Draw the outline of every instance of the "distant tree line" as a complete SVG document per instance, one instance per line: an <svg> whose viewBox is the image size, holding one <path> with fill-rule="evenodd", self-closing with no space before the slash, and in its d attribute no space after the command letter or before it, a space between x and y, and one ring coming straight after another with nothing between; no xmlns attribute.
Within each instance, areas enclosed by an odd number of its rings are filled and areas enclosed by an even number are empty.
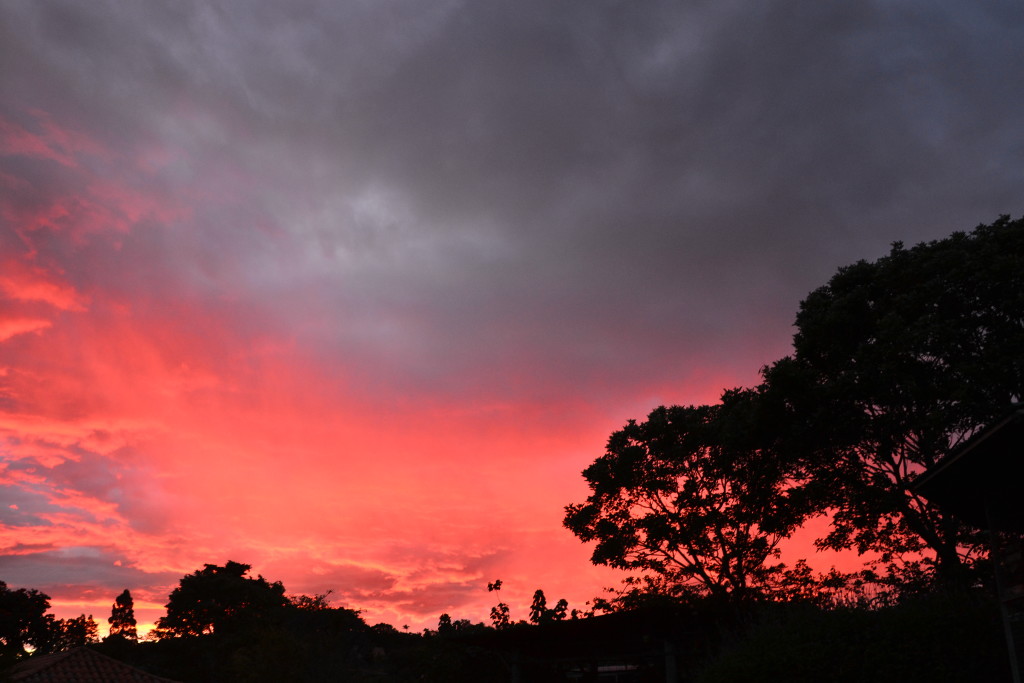
<svg viewBox="0 0 1024 683"><path fill-rule="evenodd" d="M98 627L91 614L61 620L48 613L51 597L35 589L13 589L0 580L0 666L8 665L30 654L51 654L98 642ZM136 620L134 616L134 603L130 593L126 588L115 600L109 622L109 639L137 641Z"/></svg>
<svg viewBox="0 0 1024 683"><path fill-rule="evenodd" d="M49 596L35 589L13 589L0 580L0 666L13 662L30 652L47 653L57 652L96 641L98 629L91 615L60 620L48 612L50 607Z"/></svg>
<svg viewBox="0 0 1024 683"><path fill-rule="evenodd" d="M97 626L90 615L61 620L48 613L49 596L34 589L11 589L0 581L0 670L27 658L54 653L87 645L159 675L182 681L243 681L334 680L372 662L373 648L407 637L384 623L370 628L355 610L329 605L328 594L287 596L283 583L249 575L250 565L229 561L225 565L207 564L201 569L182 577L167 599L166 612L143 642L139 641L133 598L127 588L115 598L111 610L109 634L100 644Z"/></svg>
<svg viewBox="0 0 1024 683"><path fill-rule="evenodd" d="M230 681L262 682L343 680L350 681L443 681L447 683L509 680L508 662L495 650L481 647L471 638L506 628L518 629L567 619L568 603L563 598L549 608L542 589L535 592L527 621L497 623L491 626L441 614L437 628L411 634L382 623L370 627L356 610L330 605L330 592L314 595L288 595L282 582L251 575L251 565L228 560L224 565L210 564L183 576L167 598L166 611L146 637L140 640L132 595L127 588L115 598L111 608L109 635L100 642L92 616L63 620L48 615L49 597L35 589L10 589L0 582L0 681L8 668L25 659L90 645L108 655L168 679L198 683ZM500 579L489 586L491 590L501 589Z"/></svg>
<svg viewBox="0 0 1024 683"><path fill-rule="evenodd" d="M593 542L593 562L632 571L619 599L654 593L687 596L717 596L733 600L833 596L859 590L890 599L942 588L962 589L987 580L987 552L978 533L921 497L913 488L914 480L987 424L1004 414L1024 393L1024 221L1003 217L993 223L910 248L897 241L887 256L841 268L828 283L809 294L798 309L792 354L762 368L759 386L726 390L717 405L656 407L643 422L631 421L609 437L606 452L582 473L591 489L586 502L567 506L563 524L584 542ZM820 549L854 550L866 557L864 570L852 575L812 573L803 560L790 567L780 561L779 544L814 516L827 516L832 526L816 543Z"/></svg>
<svg viewBox="0 0 1024 683"><path fill-rule="evenodd" d="M110 634L98 644L95 628L70 628L76 639L55 640L35 630L40 624L92 622L88 617L69 620L38 618L47 597L36 590L3 588L0 598L1 639L5 647L3 669L23 659L85 645L162 677L190 683L320 681L427 681L439 683L480 683L516 680L562 681L578 667L555 651L555 657L539 658L521 650L523 643L536 643L581 623L583 618L624 605L607 603L569 612L565 599L549 608L543 590L535 591L525 620L500 619L491 626L441 614L437 629L407 634L384 623L369 627L354 610L330 606L327 594L288 596L280 583L249 575L249 565L229 561L223 566L211 564L183 577L168 599L167 612L149 638L139 641L130 592L126 590L116 597L110 618ZM699 612L701 639L685 633L675 643L696 683L720 683L743 680L836 681L907 681L1007 680L1006 659L1000 649L998 610L992 603L944 599L908 604L883 610L817 609L811 600L772 604L785 609L759 613L744 623L705 600ZM636 606L644 614L659 614L659 604L650 597ZM662 658L660 654L643 669L655 676ZM509 616L508 604L497 612ZM488 585L500 589L500 580Z"/></svg>

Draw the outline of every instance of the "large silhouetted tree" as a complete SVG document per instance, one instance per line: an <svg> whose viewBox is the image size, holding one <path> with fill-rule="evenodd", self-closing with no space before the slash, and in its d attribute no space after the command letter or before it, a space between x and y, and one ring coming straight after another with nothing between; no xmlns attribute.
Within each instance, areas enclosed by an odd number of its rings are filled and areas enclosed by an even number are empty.
<svg viewBox="0 0 1024 683"><path fill-rule="evenodd" d="M125 589L116 599L112 607L111 615L108 619L110 637L119 637L133 641L137 641L137 623L134 614L134 602L129 590Z"/></svg>
<svg viewBox="0 0 1024 683"><path fill-rule="evenodd" d="M247 576L251 566L230 561L223 567L207 563L203 568L183 577L169 597L166 616L160 618L157 624L156 635L161 638L231 632L283 617L289 602L285 596L285 587L279 582L270 583L261 576L254 578Z"/></svg>
<svg viewBox="0 0 1024 683"><path fill-rule="evenodd" d="M49 596L34 589L10 589L5 582L0 581L0 659L11 660L22 657L32 649L47 650L52 639L52 617L46 614L49 607Z"/></svg>
<svg viewBox="0 0 1024 683"><path fill-rule="evenodd" d="M1024 219L1002 218L992 224L908 249L896 242L888 255L873 262L862 261L841 269L827 284L811 293L800 305L793 354L766 369L764 389L788 405L797 428L791 436L792 454L801 455L818 485L820 507L834 513L834 527L821 546L875 551L895 578L933 578L955 584L970 580L968 571L977 541L970 531L919 496L911 486L916 477L1024 395Z"/></svg>
<svg viewBox="0 0 1024 683"><path fill-rule="evenodd" d="M786 469L762 441L764 413L761 399L755 390L725 392L720 405L658 408L642 424L632 421L609 437L606 453L583 472L591 491L586 503L567 506L564 525L584 541L595 542L592 559L596 563L655 574L661 582L701 593L740 599L771 592L784 571L778 559L778 544L802 522L805 510L797 473Z"/></svg>

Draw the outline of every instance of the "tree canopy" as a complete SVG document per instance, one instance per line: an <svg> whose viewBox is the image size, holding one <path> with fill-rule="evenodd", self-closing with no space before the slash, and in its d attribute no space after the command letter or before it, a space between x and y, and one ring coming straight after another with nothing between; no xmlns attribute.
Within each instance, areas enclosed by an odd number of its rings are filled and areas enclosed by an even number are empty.
<svg viewBox="0 0 1024 683"><path fill-rule="evenodd" d="M159 618L156 632L159 637L191 636L228 631L279 616L289 604L283 584L279 582L270 583L260 575L255 578L248 576L250 565L229 561L224 567L208 563L203 568L183 577L169 597L166 616Z"/></svg>
<svg viewBox="0 0 1024 683"><path fill-rule="evenodd" d="M924 587L936 582L963 586L973 581L970 569L984 554L978 534L936 508L913 489L914 480L1024 395L1024 221L1003 217L993 223L910 248L895 242L888 256L844 267L800 304L792 354L762 369L763 381L756 389L726 391L719 406L659 407L642 423L631 422L610 437L606 453L583 472L592 493L584 504L567 506L564 524L584 541L594 541L593 562L648 573L649 583L738 595L763 593L784 576L807 584L806 566L786 572L775 563L777 544L812 514L829 514L833 527L818 547L872 553L871 577L906 587Z"/></svg>
<svg viewBox="0 0 1024 683"><path fill-rule="evenodd" d="M55 619L47 615L50 622L49 633L49 640L38 650L43 653L54 652L60 652L93 643L98 642L98 627L91 615L82 614L78 617L63 619Z"/></svg>
<svg viewBox="0 0 1024 683"><path fill-rule="evenodd" d="M50 606L49 596L34 589L10 589L5 582L0 581L0 657L7 659L19 658L31 649L47 649L52 639L52 617L46 614Z"/></svg>
<svg viewBox="0 0 1024 683"><path fill-rule="evenodd" d="M818 484L819 506L834 516L832 532L819 542L823 547L877 552L892 573L957 582L967 581L965 569L977 555L977 540L970 530L941 512L912 489L914 479L1024 395L1024 237L1024 219L1013 221L1004 216L992 224L909 249L896 242L886 257L845 267L802 302L796 321L793 354L764 370L765 390L790 406L801 437L790 441Z"/></svg>
<svg viewBox="0 0 1024 683"><path fill-rule="evenodd" d="M727 391L717 406L657 407L642 424L632 421L609 437L606 453L583 472L592 493L585 503L566 506L565 526L586 542L594 541L593 562L620 568L651 572L676 585L704 594L737 597L771 592L785 569L777 560L779 542L790 535L806 516L798 477L758 443L762 433L756 391Z"/></svg>
<svg viewBox="0 0 1024 683"><path fill-rule="evenodd" d="M111 615L108 619L109 627L109 636L114 637L121 637L132 641L137 640L137 623L134 614L134 602L129 590L125 589L122 593L118 595L112 607Z"/></svg>

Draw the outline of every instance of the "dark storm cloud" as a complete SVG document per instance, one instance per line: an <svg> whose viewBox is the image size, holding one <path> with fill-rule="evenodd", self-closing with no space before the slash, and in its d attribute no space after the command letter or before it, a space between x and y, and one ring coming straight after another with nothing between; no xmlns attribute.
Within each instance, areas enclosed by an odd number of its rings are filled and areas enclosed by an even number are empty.
<svg viewBox="0 0 1024 683"><path fill-rule="evenodd" d="M845 262L881 254L890 240L931 238L1019 209L1022 131L1014 112L1023 95L1013 65L1021 63L1020 12L957 11L939 6L898 9L863 3L808 9L777 3L757 8L705 9L593 6L556 16L521 4L468 6L364 98L347 106L339 120L364 146L354 150L378 182L397 189L426 227L482 234L476 253L448 234L460 259L439 286L414 294L410 306L432 308L431 320L477 344L517 357L510 365L580 371L572 380L612 372L608 360L626 358L644 374L656 373L675 354L712 366L757 356L762 337L782 338L800 297Z"/></svg>
<svg viewBox="0 0 1024 683"><path fill-rule="evenodd" d="M58 592L63 586L74 586L80 589L97 590L105 594L122 586L169 585L178 577L172 572L149 573L121 564L121 557L116 553L105 549L80 547L65 547L60 549L33 552L31 547L20 553L0 555L0 571L9 585L20 587L43 587L47 591Z"/></svg>
<svg viewBox="0 0 1024 683"><path fill-rule="evenodd" d="M842 264L882 254L890 241L936 238L1022 208L1019 192L1024 176L1023 9L1015 3L757 3L391 3L363 4L16 3L7 7L4 62L22 65L2 76L5 92L32 92L33 104L58 117L66 106L97 140L127 155L157 139L175 157L145 183L169 193L201 185L211 193L193 202L192 233L163 224L127 236L119 259L148 252L161 269L147 286L166 299L186 291L214 299L233 288L246 292L227 316L292 320L324 353L356 358L389 387L460 391L507 386L503 376L536 373L534 392L546 394L541 377L558 369L557 386L620 385L666 371L683 382L694 366L715 366L751 381L758 366L784 352L796 303ZM132 279L131 268L103 268L103 277ZM312 315L334 322L299 326Z"/></svg>

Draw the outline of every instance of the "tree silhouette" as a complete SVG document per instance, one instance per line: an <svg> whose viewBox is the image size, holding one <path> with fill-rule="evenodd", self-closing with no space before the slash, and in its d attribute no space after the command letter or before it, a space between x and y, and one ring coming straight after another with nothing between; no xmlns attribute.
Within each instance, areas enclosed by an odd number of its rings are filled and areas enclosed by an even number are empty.
<svg viewBox="0 0 1024 683"><path fill-rule="evenodd" d="M979 429L996 418L1024 395L1024 221L1001 218L996 223L907 249L897 242L885 258L844 267L824 286L811 293L800 305L793 354L764 370L764 389L789 406L795 431L789 436L793 453L802 457L816 484L820 508L835 513L832 533L818 543L824 548L879 552L882 567L901 582L933 576L944 584L970 582L968 568L978 554L977 536L922 498L911 488L915 478Z"/></svg>
<svg viewBox="0 0 1024 683"><path fill-rule="evenodd" d="M510 609L508 604L504 602L500 602L491 609L489 615L494 628L499 630L507 628L511 625ZM502 580L498 579L493 582L489 582L487 585L488 592L500 591L502 587Z"/></svg>
<svg viewBox="0 0 1024 683"><path fill-rule="evenodd" d="M134 615L134 602L129 590L125 589L116 599L112 607L111 615L108 619L110 637L118 637L133 641L138 640L136 619Z"/></svg>
<svg viewBox="0 0 1024 683"><path fill-rule="evenodd" d="M542 589L537 589L534 594L530 609L529 620L531 623L538 624L566 619L568 611L568 602L563 598L558 600L554 608L548 608L545 594Z"/></svg>
<svg viewBox="0 0 1024 683"><path fill-rule="evenodd" d="M285 596L284 586L279 582L270 583L261 576L254 578L247 576L250 565L229 561L224 567L206 563L203 569L183 577L169 597L166 616L160 618L157 624L156 635L160 638L187 636L236 631L282 616L289 603Z"/></svg>
<svg viewBox="0 0 1024 683"><path fill-rule="evenodd" d="M545 620L548 611L546 605L546 598L543 590L537 589L534 594L530 609L529 619L533 624L538 624Z"/></svg>
<svg viewBox="0 0 1024 683"><path fill-rule="evenodd" d="M565 526L586 542L594 541L593 562L620 568L653 572L662 582L696 592L741 599L772 591L774 583L782 574L783 566L777 562L779 541L789 536L807 515L796 473L787 469L778 458L759 443L763 413L757 391L727 391L718 406L658 407L643 424L632 421L609 437L606 453L583 472L592 493L584 504L566 506Z"/></svg>
<svg viewBox="0 0 1024 683"><path fill-rule="evenodd" d="M83 646L98 641L98 628L91 614L87 616L83 614L78 617L66 619L50 619L51 640L42 650L48 652L60 652Z"/></svg>
<svg viewBox="0 0 1024 683"><path fill-rule="evenodd" d="M35 649L47 651L52 638L52 618L45 614L49 608L49 596L34 589L9 589L5 582L0 581L0 659L11 660L23 657L30 650Z"/></svg>

